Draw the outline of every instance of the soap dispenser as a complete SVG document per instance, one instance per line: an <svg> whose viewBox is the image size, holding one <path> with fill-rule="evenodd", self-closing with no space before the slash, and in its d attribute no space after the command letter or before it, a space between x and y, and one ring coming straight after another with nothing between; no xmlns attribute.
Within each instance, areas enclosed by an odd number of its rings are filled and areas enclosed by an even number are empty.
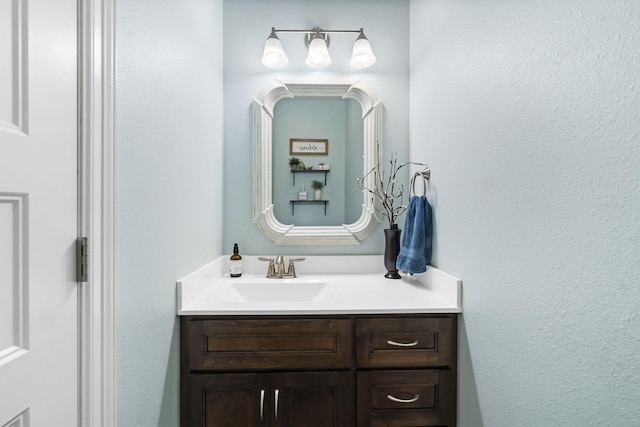
<svg viewBox="0 0 640 427"><path fill-rule="evenodd" d="M230 273L230 277L240 277L242 274L242 258L240 254L239 256L239 251L238 244L234 243L233 251L233 255L231 255L230 260L229 269Z"/></svg>
<svg viewBox="0 0 640 427"><path fill-rule="evenodd" d="M298 194L298 200L307 200L307 191L306 191L304 186L302 186L301 189Z"/></svg>

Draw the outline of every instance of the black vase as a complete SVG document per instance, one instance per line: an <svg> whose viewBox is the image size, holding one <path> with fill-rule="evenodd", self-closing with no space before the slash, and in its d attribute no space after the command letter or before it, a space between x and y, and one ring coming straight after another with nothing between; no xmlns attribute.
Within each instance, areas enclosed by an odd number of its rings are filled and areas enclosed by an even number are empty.
<svg viewBox="0 0 640 427"><path fill-rule="evenodd" d="M391 279L400 279L401 277L396 267L396 262L400 249L400 242L401 230L394 224L391 229L384 229L385 237L384 264L387 271L384 277Z"/></svg>

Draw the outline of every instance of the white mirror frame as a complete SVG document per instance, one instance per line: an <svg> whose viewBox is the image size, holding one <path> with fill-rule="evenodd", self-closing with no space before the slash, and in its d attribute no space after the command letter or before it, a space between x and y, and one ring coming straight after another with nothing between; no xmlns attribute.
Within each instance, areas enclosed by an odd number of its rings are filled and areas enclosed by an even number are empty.
<svg viewBox="0 0 640 427"><path fill-rule="evenodd" d="M283 98L308 97L338 97L354 99L359 103L362 109L363 129L363 171L370 171L378 162L382 136L382 103L365 85L357 81L334 81L328 82L279 81L274 86L264 90L253 103L253 219L263 233L278 245L340 245L358 244L372 233L377 227L380 221L374 207L374 201L363 192L362 214L356 222L339 226L299 226L283 224L276 219L274 214L272 194L272 145L274 110L276 103ZM372 189L374 176L370 174L366 179L365 185Z"/></svg>

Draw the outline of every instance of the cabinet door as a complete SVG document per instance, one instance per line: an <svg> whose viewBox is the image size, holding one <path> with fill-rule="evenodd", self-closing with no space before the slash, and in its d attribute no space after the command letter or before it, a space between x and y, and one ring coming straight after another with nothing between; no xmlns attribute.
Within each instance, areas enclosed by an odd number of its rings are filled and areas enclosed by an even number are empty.
<svg viewBox="0 0 640 427"><path fill-rule="evenodd" d="M268 426L271 415L269 399L269 374L241 373L241 374L188 375L183 393L183 401L181 427L245 427Z"/></svg>
<svg viewBox="0 0 640 427"><path fill-rule="evenodd" d="M272 414L272 425L280 427L350 427L354 425L354 394L353 377L351 373L347 372L302 372L276 373L272 374L271 385L272 392L271 401L273 405Z"/></svg>

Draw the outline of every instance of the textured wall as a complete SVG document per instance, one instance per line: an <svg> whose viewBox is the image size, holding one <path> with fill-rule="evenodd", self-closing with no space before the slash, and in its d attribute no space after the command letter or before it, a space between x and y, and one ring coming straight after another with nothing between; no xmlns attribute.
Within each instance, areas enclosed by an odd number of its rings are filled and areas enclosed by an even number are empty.
<svg viewBox="0 0 640 427"><path fill-rule="evenodd" d="M640 4L635 1L437 1L411 0L411 156L426 160L434 169L430 196L435 208L435 265L464 279L464 311L460 333L460 426L640 426L640 298L638 257L640 253Z"/></svg>
<svg viewBox="0 0 640 427"><path fill-rule="evenodd" d="M265 88L274 84L277 78L360 78L384 103L383 141L386 159L391 151L397 151L401 159L408 159L409 73L409 1L365 0L330 0L318 2L307 0L224 0L224 59L225 121L224 162L225 166L224 199L224 250L228 252L237 241L245 254L321 254L325 253L370 254L382 253L384 244L382 232L376 233L357 246L276 246L271 240L264 236L252 221L252 171L250 167L238 167L238 163L245 165L252 160L251 102ZM303 34L284 34L280 37L290 61L286 67L276 70L265 67L260 63L265 41L272 27L280 29L309 29L317 26L327 29L364 29L379 61L371 68L359 71L348 66L355 35L331 35L330 53L334 63L319 72L304 65L306 51Z"/></svg>
<svg viewBox="0 0 640 427"><path fill-rule="evenodd" d="M116 281L117 409L119 427L178 426L178 370L179 366L178 331L175 313L175 280L221 255L222 201L222 0L141 1L119 0L117 10L116 135Z"/></svg>

